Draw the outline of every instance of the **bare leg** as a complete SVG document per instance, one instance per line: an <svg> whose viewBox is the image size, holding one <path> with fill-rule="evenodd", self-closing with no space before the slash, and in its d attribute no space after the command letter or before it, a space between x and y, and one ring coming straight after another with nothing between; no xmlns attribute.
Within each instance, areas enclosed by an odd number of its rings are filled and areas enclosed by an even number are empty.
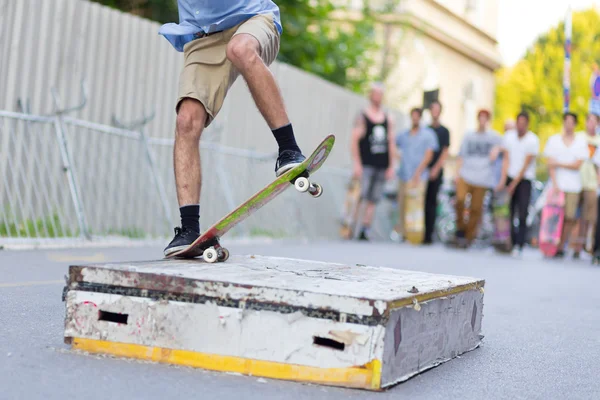
<svg viewBox="0 0 600 400"><path fill-rule="evenodd" d="M561 236L560 242L558 246L559 251L563 251L565 245L567 241L567 239L571 238L572 240L573 232L573 228L575 224L575 221L571 221L565 220L563 230Z"/></svg>
<svg viewBox="0 0 600 400"><path fill-rule="evenodd" d="M174 150L174 164L176 187L178 200L180 207L187 205L199 204L201 185L201 170L199 144L200 137L203 131L207 114L202 104L196 100L190 99L185 99L181 102L177 118L176 132Z"/></svg>
<svg viewBox="0 0 600 400"><path fill-rule="evenodd" d="M575 252L579 252L583 251L585 246L588 232L589 226L588 222L581 218L576 226L576 233Z"/></svg>
<svg viewBox="0 0 600 400"><path fill-rule="evenodd" d="M272 73L259 55L260 45L257 39L248 34L240 34L233 37L227 47L227 57L241 74L244 78L248 86L257 107L271 129L275 129L289 124L289 120L279 88Z"/></svg>
<svg viewBox="0 0 600 400"><path fill-rule="evenodd" d="M370 227L372 223L374 215L375 208L375 204L371 202L367 202L367 204L365 212L363 219L363 225L367 227Z"/></svg>

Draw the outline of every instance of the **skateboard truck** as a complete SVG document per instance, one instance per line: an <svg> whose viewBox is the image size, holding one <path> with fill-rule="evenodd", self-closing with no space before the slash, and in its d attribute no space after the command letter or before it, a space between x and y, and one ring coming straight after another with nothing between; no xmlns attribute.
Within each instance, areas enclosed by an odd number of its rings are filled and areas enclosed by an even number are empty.
<svg viewBox="0 0 600 400"><path fill-rule="evenodd" d="M219 245L217 246L212 246L207 248L203 251L202 256L203 260L209 263L220 262L225 262L229 257L229 250Z"/></svg>
<svg viewBox="0 0 600 400"><path fill-rule="evenodd" d="M317 198L321 196L323 192L322 186L315 182L310 182L308 178L309 175L305 170L302 174L291 181L297 191L304 193L304 192L308 192L313 198Z"/></svg>
<svg viewBox="0 0 600 400"><path fill-rule="evenodd" d="M230 254L227 248L221 246L219 241L220 237L215 237L204 244L203 248L200 249L203 260L209 263L221 262L225 262L229 257Z"/></svg>

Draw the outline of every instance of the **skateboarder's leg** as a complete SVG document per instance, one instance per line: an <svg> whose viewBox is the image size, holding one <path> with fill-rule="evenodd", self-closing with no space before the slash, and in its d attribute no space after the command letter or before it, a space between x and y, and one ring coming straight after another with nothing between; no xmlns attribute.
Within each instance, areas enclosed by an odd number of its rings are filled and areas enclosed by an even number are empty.
<svg viewBox="0 0 600 400"><path fill-rule="evenodd" d="M228 59L235 67L236 71L240 73L246 82L257 107L272 131L279 146L279 156L276 166L276 174L279 175L299 164L305 159L296 142L293 129L286 111L280 90L269 66L276 58L279 48L279 35L276 29L271 16L259 15L245 22L239 27L227 46L226 54Z"/></svg>
<svg viewBox="0 0 600 400"><path fill-rule="evenodd" d="M471 199L469 219L466 228L465 236L470 244L477 236L478 226L482 216L483 212L483 203L487 188L470 185Z"/></svg>
<svg viewBox="0 0 600 400"><path fill-rule="evenodd" d="M201 170L199 146L200 137L204 129L204 125L207 115L203 105L197 100L188 98L183 100L180 105L177 116L176 125L176 131L174 149L174 165L177 196L180 207L199 204L201 185Z"/></svg>
<svg viewBox="0 0 600 400"><path fill-rule="evenodd" d="M181 217L181 228L176 229L175 236L164 251L166 256L186 247L199 236L199 203L201 187L201 178L199 144L200 137L205 127L210 125L221 109L228 90L235 80L232 64L225 60L227 41L235 32L233 28L218 35L214 35L194 40L185 46L184 63L180 76L178 100L176 104L177 115L174 152L174 168L177 194Z"/></svg>

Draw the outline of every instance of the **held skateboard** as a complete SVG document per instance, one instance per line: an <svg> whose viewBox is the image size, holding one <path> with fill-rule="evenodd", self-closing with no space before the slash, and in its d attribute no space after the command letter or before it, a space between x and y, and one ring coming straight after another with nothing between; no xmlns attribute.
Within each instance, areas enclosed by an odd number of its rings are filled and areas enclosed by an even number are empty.
<svg viewBox="0 0 600 400"><path fill-rule="evenodd" d="M511 241L511 225L509 203L510 196L505 190L494 195L493 206L494 232L493 241L494 250L501 252L510 252L512 246Z"/></svg>
<svg viewBox="0 0 600 400"><path fill-rule="evenodd" d="M335 135L328 135L316 149L303 163L284 173L213 225L185 249L170 254L165 258L190 258L202 256L203 260L210 263L227 261L230 252L219 244L219 240L227 232L284 191L292 185L300 192L307 192L315 198L320 196L324 190L320 185L309 180L309 175L317 171L327 158L335 142Z"/></svg>
<svg viewBox="0 0 600 400"><path fill-rule="evenodd" d="M562 232L563 224L565 197L564 193L556 189L549 190L546 200L546 203L542 210L539 238L539 247L543 254L548 257L552 257L556 255Z"/></svg>
<svg viewBox="0 0 600 400"><path fill-rule="evenodd" d="M355 219L356 211L360 201L360 179L352 178L348 186L341 225L340 230L340 237L344 239L351 239L353 235L354 229L353 229L356 223Z"/></svg>
<svg viewBox="0 0 600 400"><path fill-rule="evenodd" d="M424 237L424 213L425 191L425 184L421 183L414 187L406 187L404 198L405 202L404 208L405 212L405 236L408 241L413 244L422 244Z"/></svg>

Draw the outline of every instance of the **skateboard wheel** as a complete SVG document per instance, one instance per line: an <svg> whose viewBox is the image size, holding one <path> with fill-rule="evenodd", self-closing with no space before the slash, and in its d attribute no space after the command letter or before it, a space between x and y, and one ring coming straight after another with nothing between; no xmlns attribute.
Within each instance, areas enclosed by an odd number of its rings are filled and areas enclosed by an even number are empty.
<svg viewBox="0 0 600 400"><path fill-rule="evenodd" d="M314 183L311 185L311 189L309 191L313 198L317 198L321 196L323 192L322 186L316 183Z"/></svg>
<svg viewBox="0 0 600 400"><path fill-rule="evenodd" d="M202 255L205 262L212 263L217 262L218 256L217 250L216 250L212 247L209 248L204 250L203 255Z"/></svg>
<svg viewBox="0 0 600 400"><path fill-rule="evenodd" d="M218 261L220 262L224 262L228 259L230 254L228 250L228 249L222 247L219 252L218 257Z"/></svg>
<svg viewBox="0 0 600 400"><path fill-rule="evenodd" d="M309 181L307 178L303 177L298 177L300 178L297 178L294 184L295 188L300 192L305 192L309 190L310 186Z"/></svg>

